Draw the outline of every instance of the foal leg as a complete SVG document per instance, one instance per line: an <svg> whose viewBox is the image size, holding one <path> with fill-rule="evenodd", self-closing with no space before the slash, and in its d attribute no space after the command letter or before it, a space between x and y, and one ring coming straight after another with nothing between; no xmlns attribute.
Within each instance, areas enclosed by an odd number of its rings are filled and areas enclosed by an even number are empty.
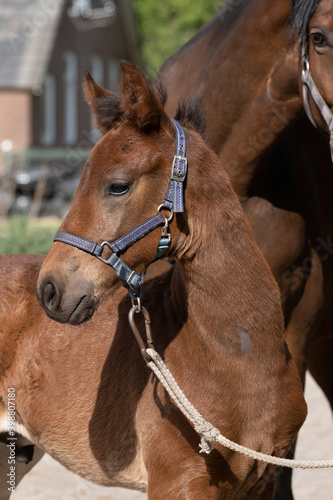
<svg viewBox="0 0 333 500"><path fill-rule="evenodd" d="M163 481L160 480L158 483L149 484L148 487L147 496L148 500L221 500L225 498L233 498L231 497L219 496L217 489L215 487L209 486L209 482L203 481L200 479L187 482L186 478L170 476Z"/></svg>
<svg viewBox="0 0 333 500"><path fill-rule="evenodd" d="M183 433L189 441L181 439L177 427L171 427L165 422L168 433L164 434L161 427L155 439L150 435L151 441L146 463L148 479L147 494L148 500L235 500L235 488L239 486L240 479L235 476L226 459L214 448L209 455L199 454L199 437L185 419L180 418L184 422Z"/></svg>
<svg viewBox="0 0 333 500"><path fill-rule="evenodd" d="M265 482L261 484L261 483L251 491L248 495L244 496L244 500L273 500L274 498L275 488L276 484L274 476L274 471L271 476ZM236 500L241 500L241 497L236 496Z"/></svg>

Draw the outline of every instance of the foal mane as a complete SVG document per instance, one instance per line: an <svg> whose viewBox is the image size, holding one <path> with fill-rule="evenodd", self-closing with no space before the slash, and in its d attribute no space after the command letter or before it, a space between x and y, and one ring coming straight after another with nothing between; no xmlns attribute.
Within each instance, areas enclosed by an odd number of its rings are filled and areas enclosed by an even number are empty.
<svg viewBox="0 0 333 500"><path fill-rule="evenodd" d="M322 0L292 0L291 18L291 22L292 32L296 33L302 45L306 45L307 41L308 33L308 29L311 18Z"/></svg>
<svg viewBox="0 0 333 500"><path fill-rule="evenodd" d="M174 119L183 125L191 129L193 129L197 132L205 139L206 131L206 117L203 104L203 101L201 97L194 96L186 97L181 97L179 101L176 113Z"/></svg>
<svg viewBox="0 0 333 500"><path fill-rule="evenodd" d="M188 97L181 96L178 104L174 118L177 121L182 125L196 131L200 135L206 140L206 115L204 109L203 98L199 95L186 96ZM168 98L166 90L158 76L151 86L153 91L157 96L164 108Z"/></svg>

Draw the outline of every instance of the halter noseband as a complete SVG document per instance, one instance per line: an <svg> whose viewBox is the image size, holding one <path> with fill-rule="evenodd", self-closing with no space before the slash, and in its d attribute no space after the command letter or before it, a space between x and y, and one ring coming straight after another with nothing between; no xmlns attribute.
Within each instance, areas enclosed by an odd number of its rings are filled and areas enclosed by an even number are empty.
<svg viewBox="0 0 333 500"><path fill-rule="evenodd" d="M311 75L308 54L308 44L302 44L302 80L303 94L304 108L307 115L312 124L317 128L318 128L311 111L309 103L309 91L324 120L328 128L330 135L330 145L332 160L333 158L333 115L329 107L321 95Z"/></svg>
<svg viewBox="0 0 333 500"><path fill-rule="evenodd" d="M105 241L101 244L86 239L63 231L58 231L54 237L54 241L68 244L86 252L96 257L112 267L133 299L139 299L142 285L145 276L146 270L140 276L128 267L117 254L130 246L148 234L159 226L164 225L161 238L158 246L156 255L153 262L159 259L164 255L170 244L171 238L168 227L174 213L184 212L184 199L183 192L187 169L186 144L185 133L181 126L177 121L173 120L176 131L177 142L176 149L176 153L173 160L171 178L167 191L162 204L158 208L158 214L152 217L125 235L110 243ZM111 250L112 254L107 260L102 257L103 250L106 245ZM161 213L162 208L172 212L169 218L163 217Z"/></svg>

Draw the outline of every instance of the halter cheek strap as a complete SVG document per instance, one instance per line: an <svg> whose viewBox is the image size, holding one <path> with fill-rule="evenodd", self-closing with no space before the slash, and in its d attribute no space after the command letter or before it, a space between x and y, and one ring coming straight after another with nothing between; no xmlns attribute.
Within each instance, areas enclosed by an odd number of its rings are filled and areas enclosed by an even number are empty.
<svg viewBox="0 0 333 500"><path fill-rule="evenodd" d="M307 47L302 47L302 78L303 96L304 108L307 115L312 124L317 128L318 127L314 119L310 108L309 101L309 93L310 93L324 120L328 128L330 135L330 146L332 158L333 158L333 115L329 107L324 100L319 91L311 75L307 51Z"/></svg>
<svg viewBox="0 0 333 500"><path fill-rule="evenodd" d="M164 225L161 238L158 246L155 258L153 262L161 258L165 253L169 247L171 237L168 228L174 212L179 213L184 211L184 206L183 187L187 172L186 143L185 134L181 126L177 121L173 120L176 131L177 142L176 153L173 160L171 178L163 203L158 208L158 214L152 217L125 235L110 243L106 241L100 244L72 234L64 231L58 231L54 237L54 241L65 243L75 247L96 257L112 267L132 298L136 299L140 298L141 287L146 273L146 270L140 275L128 267L117 254L130 246L148 234L159 226ZM107 260L102 257L103 250L106 245L112 251L111 255ZM171 216L167 219L160 213L163 208L171 212Z"/></svg>
<svg viewBox="0 0 333 500"><path fill-rule="evenodd" d="M185 135L183 129L177 121L173 120L176 130L177 141L176 152L172 166L171 178L164 202L169 202L172 206L174 213L184 212L183 191L183 186L187 171L186 144Z"/></svg>

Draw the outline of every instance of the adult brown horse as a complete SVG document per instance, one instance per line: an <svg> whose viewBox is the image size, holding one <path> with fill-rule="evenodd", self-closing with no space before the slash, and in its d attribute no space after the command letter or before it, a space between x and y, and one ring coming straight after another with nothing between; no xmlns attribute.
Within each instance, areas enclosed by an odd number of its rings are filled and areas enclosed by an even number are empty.
<svg viewBox="0 0 333 500"><path fill-rule="evenodd" d="M184 129L173 123L139 71L126 63L123 68L121 99L99 87L88 77L86 85L87 97L105 134L93 150L87 163L71 209L62 226L59 240L73 243L108 260L134 290L137 282L126 270L128 266L139 274L154 257L162 230L152 227L160 216L164 227L164 237L171 236L170 254L178 263L165 274L147 283L143 290L142 301L151 314L151 325L156 348L166 361L181 387L195 406L229 438L258 450L284 456L305 417L305 406L298 374L283 339L283 322L278 289L266 263L255 243L242 209L217 158L194 129L194 121L198 122L198 112L189 105L180 107L176 117ZM272 468L218 446L208 457L199 453L199 437L145 367L127 321L130 300L112 269L82 250L57 241L43 263L38 282L39 299L48 315L57 320L81 326L60 325L46 317L35 301L33 289L41 259L24 257L18 266L16 257L2 257L2 275L1 294L3 299L1 345L1 398L6 405L9 386L15 388L17 418L29 438L70 469L95 482L147 490L149 499L198 499L273 498ZM120 252L126 265L82 237L96 240L121 238L110 244L124 249ZM163 216L169 215L170 199L176 212L168 227ZM176 150L177 155L171 190L169 183L171 164ZM188 162L183 211L182 182L186 174L184 155ZM142 223L139 232L151 230L144 238L138 240L136 226ZM160 202L168 209L154 214ZM68 231L79 237L69 240ZM131 247L122 247L129 238ZM6 415L3 404L1 419Z"/></svg>
<svg viewBox="0 0 333 500"><path fill-rule="evenodd" d="M308 56L308 63L320 93L330 107L333 103L331 80L333 24L333 0L282 0L273 3L266 0L230 0L192 40L164 64L159 74L168 92L169 100L166 108L172 113L179 96L200 93L206 105L209 142L224 164L251 224L257 241L280 287L286 327L286 339L303 381L307 365L333 406L333 375L332 370L333 348L333 315L332 311L333 287L332 205L330 187L333 182L333 170L327 140L314 129L303 114L303 98L308 92L303 88L302 75L306 61L302 61L302 52ZM321 111L309 95L309 106L313 121L326 132L327 126ZM284 479L277 498L291 499L290 481ZM283 133L287 136L280 144ZM283 471L289 476L292 471Z"/></svg>
<svg viewBox="0 0 333 500"><path fill-rule="evenodd" d="M234 2L230 0L194 38L164 64L160 72L160 77L168 92L168 112L174 112L179 96L200 93L204 101L207 113L208 141L225 166L253 229L257 243L265 256L280 287L285 318L287 342L303 379L305 372L309 339L316 334L316 339L326 335L326 342L316 343L316 356L310 351L311 369L333 406L332 341L333 258L329 258L333 252L331 243L332 213L330 186L333 180L333 171L327 143L312 127L299 118L303 110L303 95L302 72L306 63L301 58L302 49L307 52L310 70L321 94L330 107L333 105L332 76L333 0L282 0L275 2L264 0L246 0ZM310 94L309 106L314 122L327 132L327 125ZM272 151L284 131L294 123L294 128L272 158Z"/></svg>

